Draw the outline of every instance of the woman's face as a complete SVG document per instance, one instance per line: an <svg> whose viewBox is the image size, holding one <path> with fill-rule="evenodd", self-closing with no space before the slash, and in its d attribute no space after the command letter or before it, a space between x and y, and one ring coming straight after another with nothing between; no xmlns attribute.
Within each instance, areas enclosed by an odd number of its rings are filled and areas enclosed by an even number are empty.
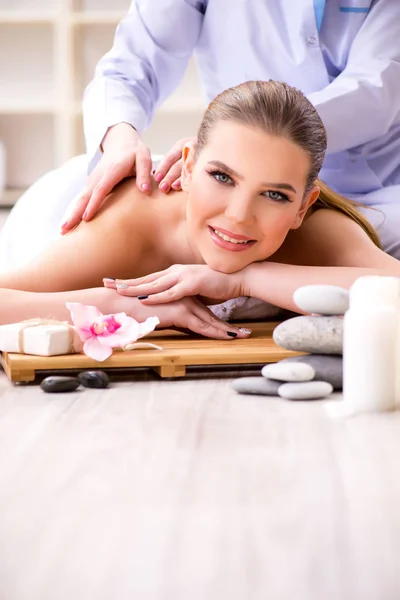
<svg viewBox="0 0 400 600"><path fill-rule="evenodd" d="M182 180L183 188L188 192L187 215L188 236L190 244L198 259L218 271L226 273L235 272L254 262L264 260L273 255L280 247L289 231L300 226L308 208L318 197L319 190L316 186L303 197L310 166L310 159L304 150L289 140L266 134L260 130L234 122L220 121L210 133L208 142L194 163L194 148L184 151L184 164Z"/></svg>

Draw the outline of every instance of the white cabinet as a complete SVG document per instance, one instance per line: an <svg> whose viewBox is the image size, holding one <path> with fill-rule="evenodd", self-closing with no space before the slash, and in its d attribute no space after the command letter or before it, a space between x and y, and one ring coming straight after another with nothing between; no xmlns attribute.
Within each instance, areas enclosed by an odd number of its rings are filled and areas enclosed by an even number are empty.
<svg viewBox="0 0 400 600"><path fill-rule="evenodd" d="M0 0L0 138L6 146L6 178L7 190L0 199L1 204L11 205L21 192L43 174L71 157L84 151L81 102L84 89L92 78L97 61L111 47L116 26L126 13L131 0L19 0ZM192 60L178 90L159 109L152 124L143 136L154 153L164 153L180 137L194 135L204 108L195 62Z"/></svg>

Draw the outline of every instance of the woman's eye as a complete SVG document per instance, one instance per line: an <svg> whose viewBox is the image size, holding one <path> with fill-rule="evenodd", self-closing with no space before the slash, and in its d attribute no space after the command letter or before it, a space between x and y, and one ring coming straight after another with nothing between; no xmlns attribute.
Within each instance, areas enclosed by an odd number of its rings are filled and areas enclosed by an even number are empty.
<svg viewBox="0 0 400 600"><path fill-rule="evenodd" d="M227 184L232 183L232 181L231 177L224 173L219 171L215 171L211 173L211 176L219 182L223 184Z"/></svg>
<svg viewBox="0 0 400 600"><path fill-rule="evenodd" d="M266 194L268 197L275 201L287 202L289 199L287 195L283 194L280 192L272 190L269 190Z"/></svg>

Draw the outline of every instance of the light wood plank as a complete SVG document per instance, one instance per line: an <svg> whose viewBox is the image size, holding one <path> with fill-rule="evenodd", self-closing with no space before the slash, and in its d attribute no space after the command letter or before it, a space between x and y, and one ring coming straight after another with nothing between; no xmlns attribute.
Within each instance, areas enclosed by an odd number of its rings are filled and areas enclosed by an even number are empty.
<svg viewBox="0 0 400 600"><path fill-rule="evenodd" d="M253 329L252 337L245 339L240 339L223 341L184 335L172 332L154 333L149 337L151 341L161 346L163 350L141 349L123 352L117 351L108 359L100 364L83 354L75 354L47 357L3 353L2 360L8 375L13 382L24 381L21 377L26 373L34 371L52 371L69 369L78 370L100 367L105 370L119 368L152 367L163 377L175 377L185 375L185 366L194 365L214 365L253 364L275 362L284 358L301 354L286 350L276 345L272 338L272 332L277 323L242 323L241 326Z"/></svg>

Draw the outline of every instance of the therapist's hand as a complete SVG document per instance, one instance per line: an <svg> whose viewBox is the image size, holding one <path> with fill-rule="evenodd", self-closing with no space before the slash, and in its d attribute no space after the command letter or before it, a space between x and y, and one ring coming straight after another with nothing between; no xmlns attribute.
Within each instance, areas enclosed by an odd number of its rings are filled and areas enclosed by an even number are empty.
<svg viewBox="0 0 400 600"><path fill-rule="evenodd" d="M194 142L196 138L191 137L179 140L162 159L155 171L154 178L159 185L159 189L165 193L168 193L171 189L176 190L181 190L181 175L183 163L182 158L183 147L188 143Z"/></svg>
<svg viewBox="0 0 400 600"><path fill-rule="evenodd" d="M148 194L151 190L150 174L152 165L150 150L141 140L139 135L133 127L125 123L120 123L109 129L102 143L103 155L98 164L88 178L85 189L79 197L67 221L63 224L61 232L66 233L79 224L81 220L89 221L97 212L106 197L118 183L125 178L136 174L136 186L143 192Z"/></svg>

